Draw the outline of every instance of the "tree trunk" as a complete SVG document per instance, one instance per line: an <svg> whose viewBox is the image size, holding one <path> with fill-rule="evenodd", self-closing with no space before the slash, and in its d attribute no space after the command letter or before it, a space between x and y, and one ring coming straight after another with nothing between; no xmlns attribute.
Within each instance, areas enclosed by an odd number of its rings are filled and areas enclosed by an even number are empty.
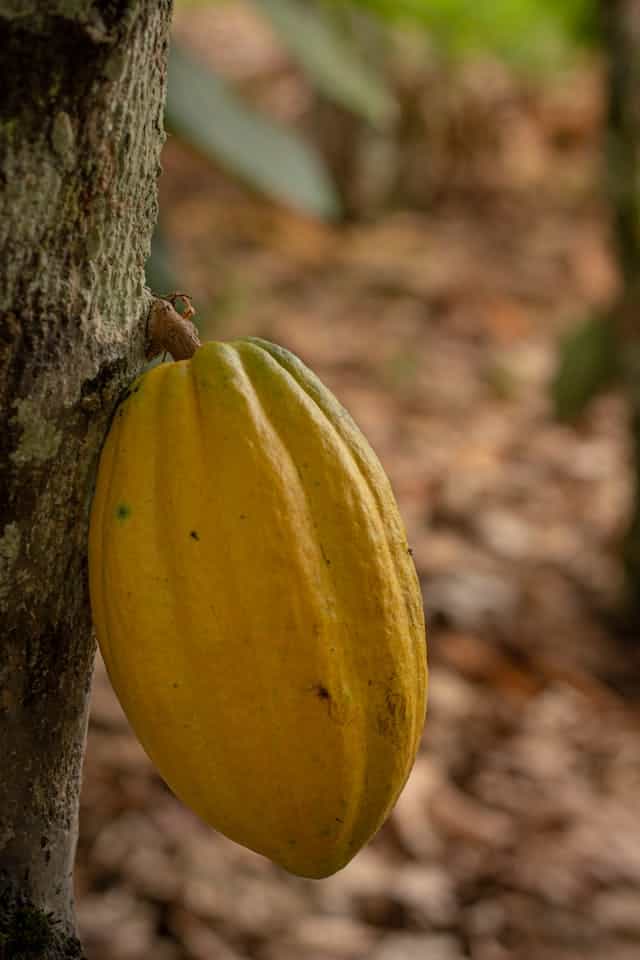
<svg viewBox="0 0 640 960"><path fill-rule="evenodd" d="M631 409L631 418L634 482L635 489L633 511L624 546L624 559L627 571L631 607L636 614L640 613L640 201L640 0L602 0L601 7L604 31L609 54L609 115L607 137L609 183L614 213L615 239L622 280L622 291L615 311L624 373Z"/></svg>
<svg viewBox="0 0 640 960"><path fill-rule="evenodd" d="M0 427L0 903L0 959L23 954L46 958L82 955L74 931L72 880L80 780L94 648L88 599L86 564L87 517L97 457L118 394L144 363L145 321L151 298L144 285L144 268L157 211L157 188L171 0L0 0Z"/></svg>

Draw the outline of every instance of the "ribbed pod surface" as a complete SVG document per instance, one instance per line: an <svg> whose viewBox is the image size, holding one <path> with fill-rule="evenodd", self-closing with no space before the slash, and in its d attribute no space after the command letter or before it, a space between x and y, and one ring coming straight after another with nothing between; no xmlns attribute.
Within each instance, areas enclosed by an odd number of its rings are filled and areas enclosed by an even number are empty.
<svg viewBox="0 0 640 960"><path fill-rule="evenodd" d="M191 360L157 366L137 380L118 409L102 453L91 517L90 546L91 598L99 644L116 693L146 751L175 793L213 827L300 875L326 877L344 866L385 820L409 774L421 738L426 698L426 654L421 595L402 524L385 472L353 421L319 380L291 354L265 341L251 339L203 345Z"/></svg>

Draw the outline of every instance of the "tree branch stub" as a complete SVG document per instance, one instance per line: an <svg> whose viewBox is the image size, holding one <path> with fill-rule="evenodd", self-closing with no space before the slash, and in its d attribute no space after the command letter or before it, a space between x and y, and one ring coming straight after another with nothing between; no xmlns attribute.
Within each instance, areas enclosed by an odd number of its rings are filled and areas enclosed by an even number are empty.
<svg viewBox="0 0 640 960"><path fill-rule="evenodd" d="M152 304L147 327L148 345L146 353L147 359L151 359L164 351L170 353L174 360L190 359L201 344L197 329L190 319L196 312L186 294L175 293L166 298L156 298ZM173 304L179 299L187 305L184 314L180 315Z"/></svg>

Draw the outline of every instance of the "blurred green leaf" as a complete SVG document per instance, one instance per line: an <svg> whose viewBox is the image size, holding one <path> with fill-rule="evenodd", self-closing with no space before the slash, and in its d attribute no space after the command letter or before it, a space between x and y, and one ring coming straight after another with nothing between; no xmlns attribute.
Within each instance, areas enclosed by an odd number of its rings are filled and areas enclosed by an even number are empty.
<svg viewBox="0 0 640 960"><path fill-rule="evenodd" d="M553 66L575 48L596 39L597 0L493 0L483 3L476 0L332 0L344 6L361 7L392 20L419 25L429 30L436 42L451 54L460 55L477 50L490 50L509 59L541 66Z"/></svg>
<svg viewBox="0 0 640 960"><path fill-rule="evenodd" d="M588 319L569 334L561 345L557 370L552 386L552 394L555 416L561 420L568 421L576 419L596 395L615 381L620 372L620 362L617 337L613 321L608 316L595 316Z"/></svg>
<svg viewBox="0 0 640 960"><path fill-rule="evenodd" d="M196 61L183 49L174 42L170 51L166 119L169 130L238 177L276 199L313 215L328 218L337 216L340 208L338 197L329 174L320 156L296 135L250 108L232 89L210 70Z"/></svg>
<svg viewBox="0 0 640 960"><path fill-rule="evenodd" d="M385 126L393 117L397 107L394 98L379 74L365 62L353 43L349 39L343 25L325 8L309 4L305 5L296 0L254 0L255 4L269 19L284 41L288 51L299 63L319 90L331 99L368 119L372 124Z"/></svg>

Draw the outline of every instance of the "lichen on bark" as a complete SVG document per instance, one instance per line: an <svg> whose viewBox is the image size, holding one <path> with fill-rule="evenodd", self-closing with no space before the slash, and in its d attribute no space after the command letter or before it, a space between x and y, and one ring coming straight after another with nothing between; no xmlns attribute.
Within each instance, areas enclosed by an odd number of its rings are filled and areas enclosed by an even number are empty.
<svg viewBox="0 0 640 960"><path fill-rule="evenodd" d="M45 957L49 960L82 960L83 955L81 944L77 938L62 931L53 915L36 907L26 898L14 892L13 885L6 885L3 890L0 886L0 956L9 960L28 960Z"/></svg>
<svg viewBox="0 0 640 960"><path fill-rule="evenodd" d="M51 939L39 957L61 957L62 943L74 944L72 877L80 777L94 648L87 594L86 559L87 518L96 459L116 398L144 363L145 323L152 296L144 287L144 266L156 217L170 0L49 0L43 3L0 1L0 337L0 625L0 904L21 904L18 914L49 918ZM0 909L0 941L15 942L7 909Z"/></svg>

